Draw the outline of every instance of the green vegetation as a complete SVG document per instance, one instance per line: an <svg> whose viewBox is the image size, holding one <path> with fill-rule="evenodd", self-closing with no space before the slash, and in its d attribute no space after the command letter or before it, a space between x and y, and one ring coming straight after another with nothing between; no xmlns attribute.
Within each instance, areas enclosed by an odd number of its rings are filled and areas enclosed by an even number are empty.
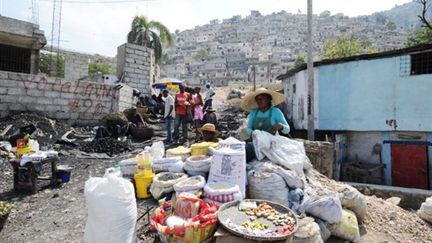
<svg viewBox="0 0 432 243"><path fill-rule="evenodd" d="M43 73L48 75L50 76L52 75L51 68L52 58L56 59L56 55L51 56L51 54L47 53L42 53L41 51L39 58L39 73ZM64 76L65 65L65 61L64 56L60 55L57 62L57 73L53 76L63 78Z"/></svg>
<svg viewBox="0 0 432 243"><path fill-rule="evenodd" d="M207 49L202 48L197 51L198 52L194 55L194 59L196 60L200 60L203 61L208 59L209 55L209 53Z"/></svg>
<svg viewBox="0 0 432 243"><path fill-rule="evenodd" d="M111 66L105 63L99 62L91 62L88 66L88 73L90 76L93 75L97 74L99 72L103 74L110 74L112 73L112 69Z"/></svg>
<svg viewBox="0 0 432 243"><path fill-rule="evenodd" d="M172 45L173 41L172 37L167 27L166 27L161 23L157 21L149 20L144 16L136 16L133 20L131 25L131 29L127 36L127 42L147 47L153 49L155 54L155 60L158 64L162 56L162 44Z"/></svg>
<svg viewBox="0 0 432 243"><path fill-rule="evenodd" d="M407 38L406 46L409 47L418 45L423 44L432 44L432 30L424 27L421 28L417 30Z"/></svg>
<svg viewBox="0 0 432 243"><path fill-rule="evenodd" d="M290 68L290 69L294 69L306 63L305 58L304 56L297 56L297 57L294 62Z"/></svg>
<svg viewBox="0 0 432 243"><path fill-rule="evenodd" d="M0 201L0 216L3 216L8 214L16 207L13 204L3 201Z"/></svg>
<svg viewBox="0 0 432 243"><path fill-rule="evenodd" d="M321 56L325 59L333 59L357 55L373 53L377 51L372 45L372 43L368 41L362 43L357 37L344 35L336 39L330 40L325 42L324 47L324 52Z"/></svg>

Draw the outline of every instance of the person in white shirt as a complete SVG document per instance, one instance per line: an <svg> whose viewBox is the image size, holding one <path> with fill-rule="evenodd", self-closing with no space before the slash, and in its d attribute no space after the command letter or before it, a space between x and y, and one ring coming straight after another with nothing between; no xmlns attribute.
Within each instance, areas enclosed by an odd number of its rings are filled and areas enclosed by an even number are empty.
<svg viewBox="0 0 432 243"><path fill-rule="evenodd" d="M165 101L164 116L165 123L166 127L167 135L167 139L164 141L169 144L173 142L172 137L172 122L175 117L174 102L174 98L170 95L168 90L163 90L163 94L162 92Z"/></svg>
<svg viewBox="0 0 432 243"><path fill-rule="evenodd" d="M212 107L212 102L214 94L215 96L215 91L213 89L210 85L211 84L207 84L206 86L207 90L205 99L205 103L203 109L204 112L207 108L208 107Z"/></svg>

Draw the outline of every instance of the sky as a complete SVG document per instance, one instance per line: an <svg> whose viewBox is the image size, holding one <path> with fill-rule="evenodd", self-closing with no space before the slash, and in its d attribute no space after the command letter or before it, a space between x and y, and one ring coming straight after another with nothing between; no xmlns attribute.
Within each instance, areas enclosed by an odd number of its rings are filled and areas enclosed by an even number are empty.
<svg viewBox="0 0 432 243"><path fill-rule="evenodd" d="M307 13L307 0L63 0L62 11L60 41L60 47L86 53L96 53L107 56L115 56L117 52L117 47L126 42L126 36L130 28L130 23L135 15L145 15L151 19L162 22L170 31L190 29L196 26L207 24L210 20L217 19L221 20L236 15L246 16L250 14L250 10L258 10L264 15L284 10L291 13ZM313 0L313 13L318 14L328 9L332 14L341 13L352 17L390 9L396 5L401 5L412 0ZM32 21L32 0L0 0L0 15L27 21ZM41 29L45 31L45 35L49 43L51 38L53 0L39 0L39 24Z"/></svg>

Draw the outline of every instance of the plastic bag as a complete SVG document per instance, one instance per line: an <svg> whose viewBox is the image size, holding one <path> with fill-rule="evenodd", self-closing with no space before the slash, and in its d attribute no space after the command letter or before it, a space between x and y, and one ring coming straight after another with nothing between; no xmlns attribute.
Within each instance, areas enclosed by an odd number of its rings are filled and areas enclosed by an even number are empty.
<svg viewBox="0 0 432 243"><path fill-rule="evenodd" d="M300 213L301 209L301 204L303 200L304 196L303 190L299 188L296 188L296 189L289 191L288 195L289 203L289 208L293 210L298 214Z"/></svg>
<svg viewBox="0 0 432 243"><path fill-rule="evenodd" d="M238 185L242 193L243 197L245 197L246 179L246 160L245 151L237 150L233 150L229 148L224 148L217 150L210 147L209 150L213 152L213 157L209 173L208 182L226 182Z"/></svg>
<svg viewBox="0 0 432 243"><path fill-rule="evenodd" d="M331 224L337 223L341 220L342 214L342 210L341 203L338 197L324 196L305 196L304 200L302 204L302 211L306 212L306 213L319 218Z"/></svg>
<svg viewBox="0 0 432 243"><path fill-rule="evenodd" d="M184 167L185 171L204 172L209 172L211 164L212 158L204 155L193 155L195 156L190 156L185 162L185 163Z"/></svg>
<svg viewBox="0 0 432 243"><path fill-rule="evenodd" d="M298 176L293 172L282 168L283 167L277 166L276 169L276 173L280 175L285 181L289 188L298 188L303 189L304 187L304 181Z"/></svg>
<svg viewBox="0 0 432 243"><path fill-rule="evenodd" d="M345 189L340 193L340 198L342 206L351 210L356 214L358 220L361 222L366 215L367 211L367 204L365 196L358 191L358 190L353 187L348 185L344 185Z"/></svg>
<svg viewBox="0 0 432 243"><path fill-rule="evenodd" d="M188 177L186 174L182 173L163 172L158 174L153 178L153 182L150 187L150 192L155 199L160 199L160 198L164 193L168 193L174 191L174 187L173 186L177 183L187 178Z"/></svg>
<svg viewBox="0 0 432 243"><path fill-rule="evenodd" d="M224 140L219 142L219 148L229 148L233 150L244 151L245 151L245 142L237 140L237 139L233 137L230 137Z"/></svg>
<svg viewBox="0 0 432 243"><path fill-rule="evenodd" d="M280 165L295 172L299 175L303 175L303 166L305 162L308 162L303 143L281 136L271 134L265 131L255 130L253 142L257 159L260 160L264 159L265 156L273 162Z"/></svg>
<svg viewBox="0 0 432 243"><path fill-rule="evenodd" d="M206 182L204 177L200 176L194 176L186 179L177 183L174 186L174 191L175 189L176 193L185 192L195 192L202 189L205 185Z"/></svg>
<svg viewBox="0 0 432 243"><path fill-rule="evenodd" d="M354 212L351 211L346 209L343 209L341 219L339 223L331 225L330 228L332 235L336 236L342 239L351 241L355 243L360 241L360 235L359 231L358 222Z"/></svg>
<svg viewBox="0 0 432 243"><path fill-rule="evenodd" d="M322 243L324 242L321 236L320 229L319 225L315 222L313 218L309 217L304 217L306 218L299 219L298 226L298 230L295 232L293 242L296 243Z"/></svg>
<svg viewBox="0 0 432 243"><path fill-rule="evenodd" d="M248 173L248 190L250 198L255 199L262 199L276 202L286 206L289 206L288 196L289 190L284 179L276 173L251 170Z"/></svg>
<svg viewBox="0 0 432 243"><path fill-rule="evenodd" d="M204 190L204 196L206 200L207 201L211 202L213 201L219 204L220 203L224 203L243 199L243 197L241 192L239 186L234 184L222 182L210 182L205 185Z"/></svg>
<svg viewBox="0 0 432 243"><path fill-rule="evenodd" d="M109 174L104 178L92 177L85 182L85 190L84 190L88 215L85 229L84 238L85 242L98 243L121 243L119 242L131 243L137 241L136 234L137 209L134 188L132 183L124 179Z"/></svg>
<svg viewBox="0 0 432 243"><path fill-rule="evenodd" d="M123 176L128 177L133 177L136 172L137 168L137 164L138 160L135 156L134 158L131 158L120 161L118 164L123 175Z"/></svg>
<svg viewBox="0 0 432 243"><path fill-rule="evenodd" d="M426 199L425 202L422 203L420 208L417 212L417 213L419 216L421 218L427 221L432 224L432 197L430 197Z"/></svg>
<svg viewBox="0 0 432 243"><path fill-rule="evenodd" d="M150 148L150 153L153 160L162 159L164 157L165 153L165 149L164 145L162 141L158 141L158 142L153 143L151 147Z"/></svg>

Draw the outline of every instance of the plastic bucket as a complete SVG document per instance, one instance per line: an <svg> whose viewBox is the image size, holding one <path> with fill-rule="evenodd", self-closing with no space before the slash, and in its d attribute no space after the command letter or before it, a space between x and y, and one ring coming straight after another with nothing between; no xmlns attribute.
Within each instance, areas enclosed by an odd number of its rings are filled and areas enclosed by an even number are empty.
<svg viewBox="0 0 432 243"><path fill-rule="evenodd" d="M57 169L57 178L62 180L61 181L62 183L66 183L70 181L71 174L72 168L68 166L58 166Z"/></svg>
<svg viewBox="0 0 432 243"><path fill-rule="evenodd" d="M136 190L136 197L140 199L144 199L152 197L151 196L150 192L149 194L149 189L153 179L154 175L148 176L140 174L135 174L134 178Z"/></svg>

